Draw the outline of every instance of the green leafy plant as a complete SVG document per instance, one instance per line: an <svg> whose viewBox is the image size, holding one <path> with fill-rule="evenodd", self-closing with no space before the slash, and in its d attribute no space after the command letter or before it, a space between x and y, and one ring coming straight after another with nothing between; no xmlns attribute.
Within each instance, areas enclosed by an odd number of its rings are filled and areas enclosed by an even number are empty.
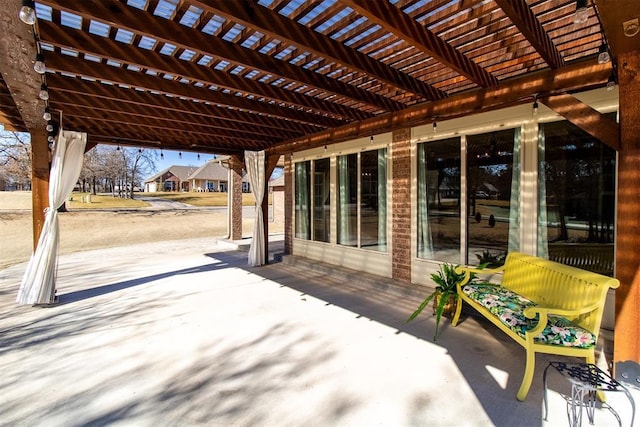
<svg viewBox="0 0 640 427"><path fill-rule="evenodd" d="M428 306L430 302L434 301L434 313L436 316L436 325L433 340L435 342L437 338L440 321L447 308L447 304L451 304L450 299L457 296L457 284L464 279L465 274L455 272L458 265L454 265L449 263L443 263L437 273L431 273L431 278L436 285L435 290L428 295L406 321L407 323L413 320ZM469 283L475 281L476 275L472 272ZM477 267L484 268L487 264Z"/></svg>
<svg viewBox="0 0 640 427"><path fill-rule="evenodd" d="M487 250L483 250L481 254L475 254L480 264L485 266L489 268L496 268L501 266L505 263L507 254L503 252L503 253L492 254L491 251Z"/></svg>

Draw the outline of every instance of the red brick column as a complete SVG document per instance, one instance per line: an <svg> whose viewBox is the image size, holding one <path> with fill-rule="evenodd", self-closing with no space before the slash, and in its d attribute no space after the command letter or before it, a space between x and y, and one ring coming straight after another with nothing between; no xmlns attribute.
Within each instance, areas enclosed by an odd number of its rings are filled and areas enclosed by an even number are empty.
<svg viewBox="0 0 640 427"><path fill-rule="evenodd" d="M234 156L229 159L228 180L228 221L229 219L228 229L229 239L234 240L238 240L242 239L242 171L243 163L239 157Z"/></svg>
<svg viewBox="0 0 640 427"><path fill-rule="evenodd" d="M284 254L292 254L293 238L293 164L291 154L284 155L285 160L284 165Z"/></svg>
<svg viewBox="0 0 640 427"><path fill-rule="evenodd" d="M411 282L411 155L410 146L411 130L407 128L393 132L392 159L392 194L391 198L392 210L392 245L391 249L392 261L392 278L398 280L406 282Z"/></svg>

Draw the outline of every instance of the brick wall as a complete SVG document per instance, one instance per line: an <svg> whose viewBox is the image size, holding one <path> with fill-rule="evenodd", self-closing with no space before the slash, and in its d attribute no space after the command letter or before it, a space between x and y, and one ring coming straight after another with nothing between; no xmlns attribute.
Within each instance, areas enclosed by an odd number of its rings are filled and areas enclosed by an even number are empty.
<svg viewBox="0 0 640 427"><path fill-rule="evenodd" d="M393 132L392 167L392 246L391 250L392 260L392 275L394 279L407 282L411 282L411 163L410 142L411 132L409 128Z"/></svg>

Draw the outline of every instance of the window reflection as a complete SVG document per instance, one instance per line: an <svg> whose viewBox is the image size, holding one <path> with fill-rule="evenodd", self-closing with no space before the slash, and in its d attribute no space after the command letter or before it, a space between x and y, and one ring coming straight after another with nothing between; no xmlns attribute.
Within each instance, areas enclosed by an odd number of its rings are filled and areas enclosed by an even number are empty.
<svg viewBox="0 0 640 427"><path fill-rule="evenodd" d="M417 157L418 201L417 252L419 258L430 259L454 263L460 263L460 138L452 138L429 143L419 144Z"/></svg>
<svg viewBox="0 0 640 427"><path fill-rule="evenodd" d="M519 191L519 158L514 158L514 140L519 151L519 129L508 129L479 135L471 135L467 137L467 194L468 208L467 212L468 234L467 244L468 254L468 263L473 264L484 262L498 263L506 254L510 246L510 224L513 217L513 225L517 226ZM519 242L513 241L511 245L512 249L518 249ZM511 234L512 239L517 239L518 233L517 228ZM515 163L516 173L513 173Z"/></svg>
<svg viewBox="0 0 640 427"><path fill-rule="evenodd" d="M313 241L329 242L330 224L330 158L325 158L314 161L313 186L314 191L313 200Z"/></svg>
<svg viewBox="0 0 640 427"><path fill-rule="evenodd" d="M540 124L539 133L539 158L540 162L539 193L539 234L543 238L538 244L539 255L570 265L608 275L613 275L614 252L615 186L615 151L567 121Z"/></svg>

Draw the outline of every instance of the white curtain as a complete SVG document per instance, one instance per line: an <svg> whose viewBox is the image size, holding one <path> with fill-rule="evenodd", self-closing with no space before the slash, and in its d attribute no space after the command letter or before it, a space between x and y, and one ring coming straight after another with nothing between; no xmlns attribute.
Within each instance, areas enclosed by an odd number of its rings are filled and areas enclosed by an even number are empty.
<svg viewBox="0 0 640 427"><path fill-rule="evenodd" d="M515 129L513 150L512 175L511 189L510 210L509 232L508 239L508 251L520 251L520 199L521 177L521 128Z"/></svg>
<svg viewBox="0 0 640 427"><path fill-rule="evenodd" d="M418 258L433 259L433 245L428 214L428 205L430 201L429 192L430 186L428 180L429 171L427 170L426 147L424 143L418 146L418 219L417 229L418 227ZM437 177L434 184L437 188Z"/></svg>
<svg viewBox="0 0 640 427"><path fill-rule="evenodd" d="M296 175L295 180L295 237L308 240L310 237L310 216L309 171L309 167L310 163L308 162L300 162L295 164L295 171Z"/></svg>
<svg viewBox="0 0 640 427"><path fill-rule="evenodd" d="M387 160L386 149L379 149L378 152L378 229L378 244L379 250L384 251L386 250L387 240L387 195L386 191L387 185Z"/></svg>
<svg viewBox="0 0 640 427"><path fill-rule="evenodd" d="M338 244L343 244L347 245L351 243L350 217L349 202L350 204L349 183L348 155L338 156L338 215Z"/></svg>
<svg viewBox="0 0 640 427"><path fill-rule="evenodd" d="M548 259L549 255L548 244L548 231L547 226L548 222L547 213L546 171L545 150L545 136L543 127L541 125L538 132L538 211L537 256Z"/></svg>
<svg viewBox="0 0 640 427"><path fill-rule="evenodd" d="M253 234L253 238L249 249L248 262L248 266L257 266L264 265L266 260L265 253L264 219L262 209L262 204L264 196L265 182L265 155L264 151L257 152L253 151L245 151L245 162L253 196L256 204L255 219Z"/></svg>
<svg viewBox="0 0 640 427"><path fill-rule="evenodd" d="M49 304L55 302L55 287L59 238L58 209L64 202L72 191L80 174L86 142L86 134L77 132L60 130L54 149L49 184L49 206L45 211L45 221L35 250L29 262L18 293L17 302L21 304Z"/></svg>

